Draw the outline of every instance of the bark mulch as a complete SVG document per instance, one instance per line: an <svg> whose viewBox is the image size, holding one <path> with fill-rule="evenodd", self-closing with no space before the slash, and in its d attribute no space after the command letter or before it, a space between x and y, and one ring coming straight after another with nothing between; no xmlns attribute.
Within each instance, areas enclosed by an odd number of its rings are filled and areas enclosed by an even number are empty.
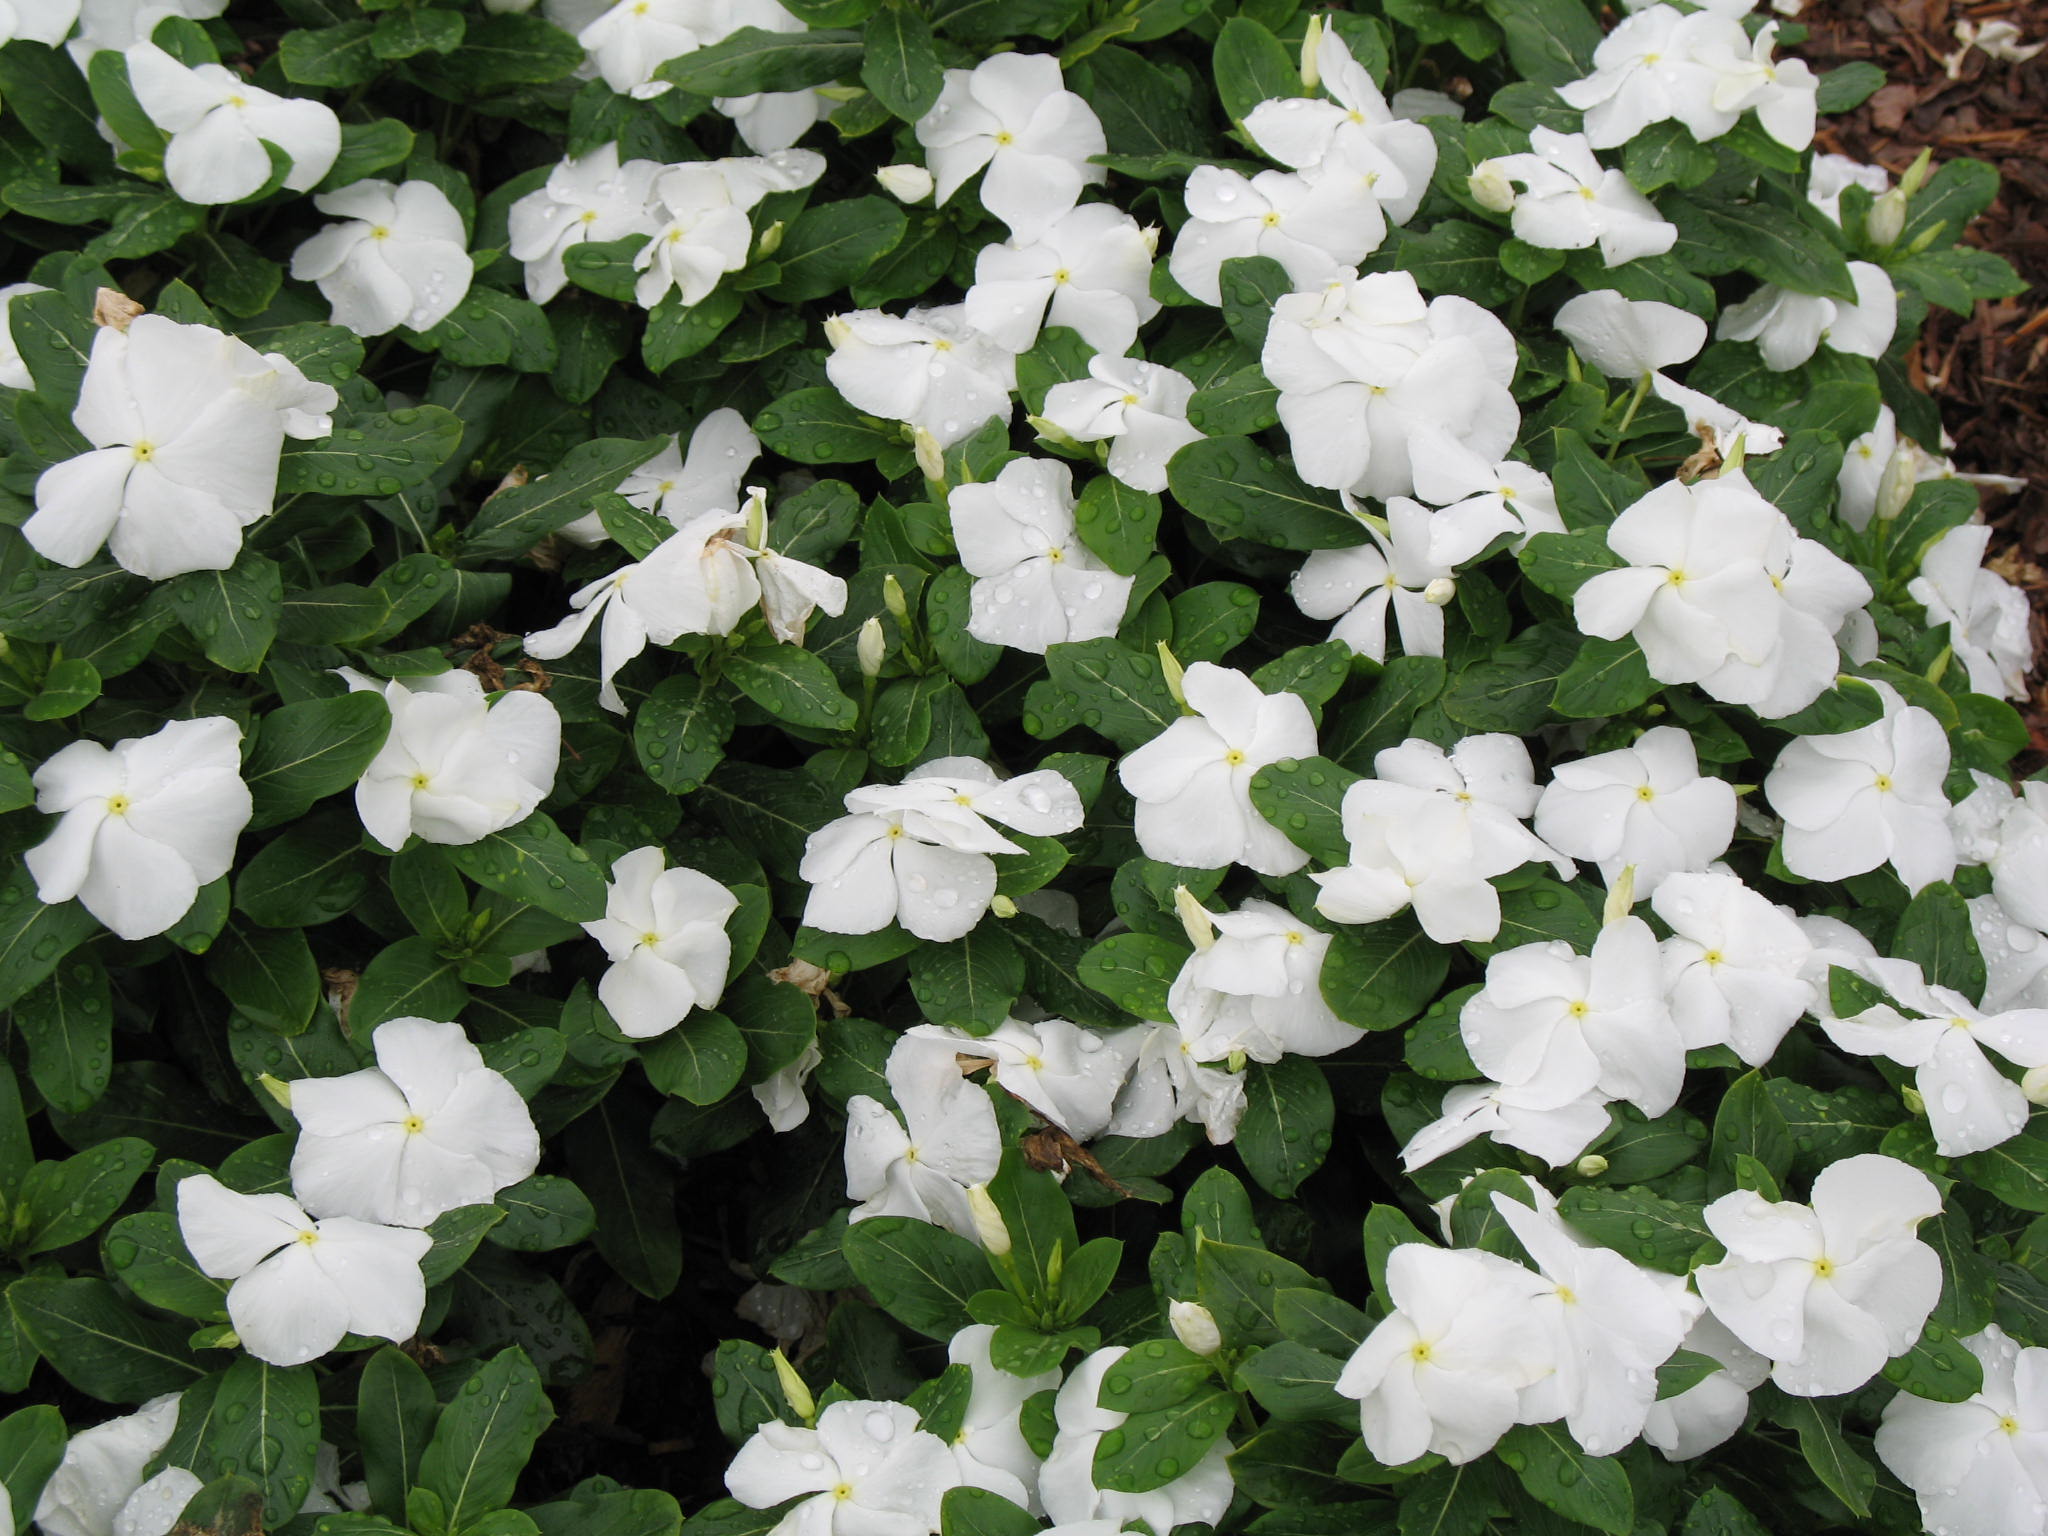
<svg viewBox="0 0 2048 1536"><path fill-rule="evenodd" d="M2020 766L2030 769L2048 755L2048 52L2024 64L2003 63L1972 47L1951 76L1946 57L1960 48L1955 24L2005 19L2017 25L2026 43L2048 40L2048 0L1814 0L1795 18L1812 33L1796 51L1818 70L1860 59L1884 69L1889 82L1856 112L1822 120L1820 147L1888 168L1895 180L1927 146L1938 164L1963 156L1993 163L2004 179L2000 196L1966 239L2006 257L2033 286L2016 298L1981 302L1967 319L1932 310L1914 359L1914 374L1939 399L1959 469L2026 477L2030 485L2015 494L1986 493L1986 516L1995 528L1993 564L2028 591L2034 607L2036 666L2024 712L2034 748Z"/></svg>

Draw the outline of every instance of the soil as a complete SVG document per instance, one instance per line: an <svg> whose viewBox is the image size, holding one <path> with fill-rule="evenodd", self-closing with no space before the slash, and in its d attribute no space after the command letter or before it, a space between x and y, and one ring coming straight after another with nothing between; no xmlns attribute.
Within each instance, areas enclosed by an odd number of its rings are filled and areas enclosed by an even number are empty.
<svg viewBox="0 0 2048 1536"><path fill-rule="evenodd" d="M1855 112L1822 120L1820 147L1885 167L1896 179L1924 148L1932 148L1936 163L1967 156L1992 163L2004 178L2000 197L1965 238L2010 260L2031 286L2017 298L1980 302L1968 318L1932 311L1915 355L1913 372L1939 400L1961 470L2024 477L2030 484L2014 494L1986 492L1986 516L1995 529L1993 564L2027 591L2033 604L2036 665L2023 709L2033 741L2023 772L2048 759L2048 50L2028 63L2002 62L1973 47L1960 54L1956 25L2006 19L2019 28L2022 44L2048 41L2048 0L1955 3L1951 0L1813 0L1796 17L1812 34L1796 51L1818 71L1861 59L1883 68L1889 82Z"/></svg>

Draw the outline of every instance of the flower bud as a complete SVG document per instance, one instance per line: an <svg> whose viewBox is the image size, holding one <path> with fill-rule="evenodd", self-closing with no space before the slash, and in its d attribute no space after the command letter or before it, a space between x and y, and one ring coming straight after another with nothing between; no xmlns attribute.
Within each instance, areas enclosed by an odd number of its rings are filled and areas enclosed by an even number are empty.
<svg viewBox="0 0 2048 1536"><path fill-rule="evenodd" d="M884 167L875 173L876 179L891 196L906 204L914 204L930 196L934 189L934 178L926 168L912 164L897 164Z"/></svg>
<svg viewBox="0 0 2048 1536"><path fill-rule="evenodd" d="M990 1257L1004 1258L1012 1251L1012 1241L1001 1213L988 1193L986 1183L967 1186L966 1194L977 1236Z"/></svg>
<svg viewBox="0 0 2048 1536"><path fill-rule="evenodd" d="M1233 1074L1245 1072L1248 1061L1247 1053L1242 1049L1233 1049L1226 1059L1226 1069Z"/></svg>
<svg viewBox="0 0 2048 1536"><path fill-rule="evenodd" d="M1199 1355L1207 1356L1216 1354L1222 1347L1223 1341L1214 1317L1207 1308L1196 1302L1170 1300L1169 1305L1169 1321L1176 1338L1188 1349Z"/></svg>
<svg viewBox="0 0 2048 1536"><path fill-rule="evenodd" d="M879 616L870 616L859 629L856 644L856 655L860 671L864 677L872 679L878 676L886 655L887 642Z"/></svg>
<svg viewBox="0 0 2048 1536"><path fill-rule="evenodd" d="M1909 1113L1918 1116L1926 1114L1924 1098L1913 1085L1903 1085L1900 1090L1902 1102Z"/></svg>
<svg viewBox="0 0 2048 1536"><path fill-rule="evenodd" d="M1007 895L998 894L991 898L989 912L996 917L1005 920L1015 917L1019 911L1017 903Z"/></svg>
<svg viewBox="0 0 2048 1536"><path fill-rule="evenodd" d="M1043 416L1027 415L1027 423L1038 437L1054 448L1086 452L1086 448L1065 429L1057 423Z"/></svg>
<svg viewBox="0 0 2048 1536"><path fill-rule="evenodd" d="M899 625L907 628L909 624L909 608L904 590L894 573L885 575L883 586L883 596L886 609Z"/></svg>
<svg viewBox="0 0 2048 1536"><path fill-rule="evenodd" d="M1629 865L1624 867L1610 885L1603 908L1603 925L1617 922L1631 916L1635 902L1635 865Z"/></svg>
<svg viewBox="0 0 2048 1536"><path fill-rule="evenodd" d="M786 229L785 222L777 220L761 233L755 252L755 259L762 260L772 257L779 249Z"/></svg>
<svg viewBox="0 0 2048 1536"><path fill-rule="evenodd" d="M745 517L744 532L747 543L752 550L761 551L766 550L767 513L765 488L750 485L747 489L747 501L743 509Z"/></svg>
<svg viewBox="0 0 2048 1536"><path fill-rule="evenodd" d="M828 344L836 350L845 346L852 338L852 329L842 317L836 315L827 318L823 323L823 331Z"/></svg>
<svg viewBox="0 0 2048 1536"><path fill-rule="evenodd" d="M1313 91L1319 88L1320 80L1318 53L1324 27L1322 14L1318 13L1310 17L1305 31L1300 55L1299 70L1304 90Z"/></svg>
<svg viewBox="0 0 2048 1536"><path fill-rule="evenodd" d="M1897 519L1906 508L1919 481L1924 456L1918 446L1910 440L1902 440L1895 449L1882 472L1875 500L1875 518L1887 522Z"/></svg>
<svg viewBox="0 0 2048 1536"><path fill-rule="evenodd" d="M1424 589L1423 596L1426 602L1435 606L1443 606L1452 602L1456 594L1456 583L1452 578L1440 576L1431 580Z"/></svg>
<svg viewBox="0 0 2048 1536"><path fill-rule="evenodd" d="M1184 712L1193 713L1187 703L1184 691L1184 668L1173 654L1165 641L1160 641L1156 647L1162 666L1165 681L1171 695Z"/></svg>
<svg viewBox="0 0 2048 1536"><path fill-rule="evenodd" d="M1875 199L1866 219L1866 232L1871 241L1879 247L1888 248L1894 245L1902 234L1906 218L1909 199L1902 187L1896 187Z"/></svg>
<svg viewBox="0 0 2048 1536"><path fill-rule="evenodd" d="M268 1073L259 1074L257 1082L279 1105L287 1110L291 1108L292 1095L289 1084Z"/></svg>
<svg viewBox="0 0 2048 1536"><path fill-rule="evenodd" d="M2029 1068L2021 1079L2022 1091L2030 1102L2039 1105L2048 1105L2048 1066Z"/></svg>
<svg viewBox="0 0 2048 1536"><path fill-rule="evenodd" d="M1589 1154L1580 1158L1575 1165L1575 1171L1578 1176L1584 1178L1597 1178L1606 1172L1610 1162L1604 1157L1597 1154Z"/></svg>
<svg viewBox="0 0 2048 1536"><path fill-rule="evenodd" d="M808 1425L816 1419L817 1405L807 1385L779 1347L770 1356L781 1388L790 1408Z"/></svg>
<svg viewBox="0 0 2048 1536"><path fill-rule="evenodd" d="M916 462L924 477L942 486L946 484L947 474L943 448L929 430L921 426L913 427L912 438Z"/></svg>
<svg viewBox="0 0 2048 1536"><path fill-rule="evenodd" d="M1178 885L1174 892L1175 907L1187 936L1197 952L1207 951L1216 941L1216 932L1210 914L1184 885Z"/></svg>
<svg viewBox="0 0 2048 1536"><path fill-rule="evenodd" d="M1468 177L1468 189L1473 199L1482 207L1495 212L1506 213L1514 207L1517 195L1511 180L1491 159L1475 167Z"/></svg>
<svg viewBox="0 0 2048 1536"><path fill-rule="evenodd" d="M1908 199L1916 195L1926 181L1931 165L1933 152L1931 148L1924 148L1900 179L1899 187Z"/></svg>

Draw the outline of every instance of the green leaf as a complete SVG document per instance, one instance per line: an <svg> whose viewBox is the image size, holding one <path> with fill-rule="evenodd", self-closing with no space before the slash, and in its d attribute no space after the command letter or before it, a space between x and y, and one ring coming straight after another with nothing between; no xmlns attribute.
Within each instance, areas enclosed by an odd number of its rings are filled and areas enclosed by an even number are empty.
<svg viewBox="0 0 2048 1536"><path fill-rule="evenodd" d="M555 1416L534 1366L524 1351L515 1347L499 1353L472 1376L443 1408L420 1461L418 1486L437 1495L446 1511L447 1529L460 1532L486 1512L508 1505L537 1438Z"/></svg>
<svg viewBox="0 0 2048 1536"><path fill-rule="evenodd" d="M1232 257L1223 261L1219 270L1219 286L1223 316L1230 331L1242 346L1255 355L1262 350L1275 301L1293 292L1294 283L1280 263L1266 256Z"/></svg>
<svg viewBox="0 0 2048 1536"><path fill-rule="evenodd" d="M1275 1419L1283 1421L1329 1420L1353 1427L1358 1416L1354 1401L1338 1394L1335 1388L1345 1360L1287 1339L1253 1352L1238 1369L1234 1381L1240 1390L1248 1390Z"/></svg>
<svg viewBox="0 0 2048 1536"><path fill-rule="evenodd" d="M460 981L461 961L440 954L437 940L411 936L385 948L362 970L350 1006L350 1021L355 1030L370 1029L387 1020L400 1017L453 1018L468 1004L468 993Z"/></svg>
<svg viewBox="0 0 2048 1536"><path fill-rule="evenodd" d="M481 886L576 923L594 920L604 913L606 898L606 875L543 813L536 813L514 826L452 850L450 855L464 875Z"/></svg>
<svg viewBox="0 0 2048 1536"><path fill-rule="evenodd" d="M865 462L902 446L894 427L885 427L862 415L833 388L817 387L797 390L772 402L756 416L752 424L766 449L800 463L821 465Z"/></svg>
<svg viewBox="0 0 2048 1536"><path fill-rule="evenodd" d="M856 33L825 28L792 33L768 31L750 26L736 30L717 43L673 58L656 71L656 76L695 96L728 97L801 90L829 82L852 71L862 60L862 37Z"/></svg>
<svg viewBox="0 0 2048 1536"><path fill-rule="evenodd" d="M1893 957L1917 964L1928 983L1960 992L1973 1003L1982 999L1986 982L1986 966L1974 933L1968 905L1953 885L1939 880L1920 889L1902 913L1889 952Z"/></svg>
<svg viewBox="0 0 2048 1536"><path fill-rule="evenodd" d="M381 71L382 62L371 46L371 37L376 28L376 22L364 18L318 28L302 28L286 32L279 41L279 61L286 78L296 84L324 87L351 87L369 82Z"/></svg>
<svg viewBox="0 0 2048 1536"><path fill-rule="evenodd" d="M1327 1289L1326 1283L1287 1260L1258 1247L1209 1240L1205 1235L1195 1243L1196 1298L1212 1313L1228 1347L1235 1349L1278 1343L1283 1337L1275 1311L1275 1298L1278 1292L1299 1288Z"/></svg>
<svg viewBox="0 0 2048 1536"><path fill-rule="evenodd" d="M28 1256L61 1248L90 1236L119 1209L133 1186L154 1160L155 1148L140 1138L121 1138L107 1142L60 1162L38 1162L30 1169L18 1188L15 1235L9 1246L17 1255Z"/></svg>
<svg viewBox="0 0 2048 1536"><path fill-rule="evenodd" d="M1247 437L1206 438L1181 449L1167 466L1172 496L1188 511L1206 521L1220 536L1246 539L1286 549L1303 550L1351 547L1363 542L1364 527L1342 509L1334 493L1308 487L1266 449Z"/></svg>
<svg viewBox="0 0 2048 1536"><path fill-rule="evenodd" d="M1229 119L1239 123L1261 103L1269 99L1294 97L1303 93L1297 62L1286 46L1265 27L1241 14L1227 18L1218 32L1212 56L1212 68L1218 97Z"/></svg>
<svg viewBox="0 0 2048 1536"><path fill-rule="evenodd" d="M261 732L244 768L244 780L250 789L254 810L251 826L259 830L297 818L320 799L354 785L385 742L390 730L390 712L381 694L366 690L335 697L283 705L265 716Z"/></svg>
<svg viewBox="0 0 2048 1536"><path fill-rule="evenodd" d="M673 1292L681 1275L682 1255L672 1173L650 1152L649 1118L640 1102L614 1090L569 1127L565 1135L570 1171L596 1211L596 1246L617 1273L640 1293L657 1301Z"/></svg>
<svg viewBox="0 0 2048 1536"><path fill-rule="evenodd" d="M413 151L415 140L412 130L394 119L384 118L365 123L346 123L342 125L339 155L317 189L324 192L337 190L404 162Z"/></svg>
<svg viewBox="0 0 2048 1536"><path fill-rule="evenodd" d="M1528 735L1545 722L1559 682L1579 654L1584 638L1567 626L1538 623L1490 653L1489 658L1465 667L1444 691L1439 706L1450 720L1471 731Z"/></svg>
<svg viewBox="0 0 2048 1536"><path fill-rule="evenodd" d="M698 787L723 758L726 743L734 728L733 710L727 699L697 677L678 675L661 680L635 714L632 737L638 762L651 781L671 794L683 795Z"/></svg>
<svg viewBox="0 0 2048 1536"><path fill-rule="evenodd" d="M431 64L433 74L456 89L455 100L515 85L542 84L565 78L585 61L583 51L570 35L538 16L503 14L470 19L461 48Z"/></svg>
<svg viewBox="0 0 2048 1536"><path fill-rule="evenodd" d="M1292 1198L1301 1183L1321 1166L1330 1148L1335 1104L1323 1069L1308 1057L1288 1055L1276 1063L1252 1065L1245 1079L1246 1109L1234 1143L1256 1183L1278 1199Z"/></svg>
<svg viewBox="0 0 2048 1536"><path fill-rule="evenodd" d="M1818 77L1816 96L1817 109L1822 113L1836 114L1852 111L1882 87L1886 79L1884 71L1876 65L1863 61L1854 61L1823 72Z"/></svg>
<svg viewBox="0 0 2048 1536"><path fill-rule="evenodd" d="M503 1219L503 1213L494 1204L473 1204L448 1209L438 1216L424 1229L432 1240L429 1250L420 1260L420 1268L427 1286L436 1286L453 1277L475 1252L487 1232Z"/></svg>
<svg viewBox="0 0 2048 1536"><path fill-rule="evenodd" d="M849 284L899 243L908 229L907 216L895 202L877 195L808 207L790 224L775 255L782 275L765 293L771 298L792 303L826 297Z"/></svg>
<svg viewBox="0 0 2048 1536"><path fill-rule="evenodd" d="M1142 933L1124 933L1099 941L1082 955L1078 969L1079 979L1090 989L1106 997L1122 1009L1141 1018L1162 1022L1172 1018L1167 1005L1168 989L1191 953L1184 944Z"/></svg>
<svg viewBox="0 0 2048 1536"><path fill-rule="evenodd" d="M1358 1027L1375 1031L1396 1028L1418 1015L1437 993L1448 970L1450 950L1428 938L1408 913L1379 923L1361 926L1341 925L1336 928L1320 974L1323 997L1339 1018Z"/></svg>
<svg viewBox="0 0 2048 1536"><path fill-rule="evenodd" d="M715 1104L740 1083L748 1063L747 1041L736 1025L719 1013L694 1010L680 1026L647 1043L640 1057L650 1082L658 1091L701 1105Z"/></svg>
<svg viewBox="0 0 2048 1536"><path fill-rule="evenodd" d="M1049 679L1032 685L1026 696L1023 723L1026 732L1045 740L1084 722L1124 751L1145 743L1182 716L1168 689L1157 655L1136 651L1112 639L1049 646L1045 656Z"/></svg>
<svg viewBox="0 0 2048 1536"><path fill-rule="evenodd" d="M19 1409L0 1421L0 1483L4 1485L17 1530L26 1530L34 1516L42 1487L61 1462L68 1436L59 1410L52 1405L38 1404Z"/></svg>
<svg viewBox="0 0 2048 1536"><path fill-rule="evenodd" d="M1742 203L1674 193L1663 202L1660 210L1680 231L1680 253L1690 244L1710 249L1723 259L1766 281L1797 292L1854 302L1855 294L1845 259L1825 233L1799 211L1757 203Z"/></svg>
<svg viewBox="0 0 2048 1536"><path fill-rule="evenodd" d="M1534 585L1556 597L1570 599L1584 583L1600 573L1621 568L1625 563L1608 545L1604 528L1585 528L1569 534L1538 533L1517 556L1525 575Z"/></svg>
<svg viewBox="0 0 2048 1536"><path fill-rule="evenodd" d="M1925 238L1946 245L1956 243L1969 223L1983 213L1996 198L2001 181L1997 169L1982 161L1952 158L1941 165L1914 196L1909 205L1906 221L1894 249L1910 250Z"/></svg>
<svg viewBox="0 0 2048 1536"><path fill-rule="evenodd" d="M260 667L275 637L282 604L282 576L275 561L246 550L231 569L194 571L172 579L161 589L185 629L202 647L208 659L232 672L251 673Z"/></svg>
<svg viewBox="0 0 2048 1536"><path fill-rule="evenodd" d="M1724 1095L1715 1116L1710 1147L1709 1175L1710 1189L1718 1195L1735 1188L1734 1159L1739 1154L1752 1156L1780 1183L1787 1177L1796 1148L1783 1116L1769 1096L1761 1073L1753 1070L1736 1079Z"/></svg>
<svg viewBox="0 0 2048 1536"><path fill-rule="evenodd" d="M1007 933L997 924L985 922L962 938L946 944L924 944L911 952L910 987L926 1019L935 1024L963 1029L977 1035L989 1033L1005 1021L1026 984L1025 962Z"/></svg>
<svg viewBox="0 0 2048 1536"><path fill-rule="evenodd" d="M818 656L793 645L759 641L726 656L724 674L740 691L773 716L794 725L821 730L852 730L859 718L859 706L842 691L829 665Z"/></svg>
<svg viewBox="0 0 2048 1536"><path fill-rule="evenodd" d="M1250 786L1251 800L1262 816L1293 843L1325 865L1336 866L1350 862L1350 846L1341 826L1341 803L1350 785L1360 781L1358 775L1325 757L1277 761L1253 774Z"/></svg>
<svg viewBox="0 0 2048 1536"><path fill-rule="evenodd" d="M418 1479L421 1460L440 1408L424 1371L399 1349L387 1345L368 1359L358 1385L356 1429L362 1452L365 1477L374 1508L395 1518L402 1518L408 1494Z"/></svg>
<svg viewBox="0 0 2048 1536"><path fill-rule="evenodd" d="M551 472L526 484L497 493L484 504L465 532L463 555L473 559L500 558L524 553L556 530L588 512L598 496L612 492L628 473L654 456L664 446L664 438L641 439L601 438L575 446Z"/></svg>
<svg viewBox="0 0 2048 1536"><path fill-rule="evenodd" d="M1542 1505L1565 1518L1617 1536L1630 1536L1635 1524L1634 1497L1626 1470L1613 1458L1589 1456L1569 1436L1560 1422L1538 1425L1518 1425L1502 1438L1496 1454L1519 1478L1525 1490Z"/></svg>
<svg viewBox="0 0 2048 1536"><path fill-rule="evenodd" d="M932 109L943 85L943 74L929 26L921 12L903 0L893 0L871 15L862 33L861 81L899 120L914 123Z"/></svg>
<svg viewBox="0 0 2048 1536"><path fill-rule="evenodd" d="M446 54L459 45L465 33L464 18L458 14L444 11L408 8L384 13L377 23L371 41L371 51L381 60L393 61L407 59L426 52Z"/></svg>
<svg viewBox="0 0 2048 1536"><path fill-rule="evenodd" d="M1640 1187L1618 1190L1579 1186L1567 1191L1560 1199L1560 1215L1579 1231L1636 1263L1672 1274L1687 1274L1697 1249L1713 1240L1696 1207L1675 1203Z"/></svg>
<svg viewBox="0 0 2048 1536"><path fill-rule="evenodd" d="M2048 1213L2048 1137L2029 1129L1989 1149L1963 1157L1957 1164L1969 1181L2005 1204L2021 1211Z"/></svg>
<svg viewBox="0 0 2048 1536"><path fill-rule="evenodd" d="M160 1394L188 1389L205 1374L193 1359L181 1324L142 1316L126 1305L107 1281L90 1278L64 1280L33 1275L15 1281L6 1291L8 1304L17 1325L60 1376L85 1395L109 1403L140 1403Z"/></svg>
<svg viewBox="0 0 2048 1536"><path fill-rule="evenodd" d="M202 1322L224 1320L228 1283L203 1274L192 1259L182 1237L176 1216L167 1212L149 1211L125 1217L113 1223L103 1238L102 1251L108 1272L149 1306Z"/></svg>
<svg viewBox="0 0 2048 1536"><path fill-rule="evenodd" d="M1277 426L1279 389L1268 380L1261 368L1254 366L1239 370L1197 391L1189 400L1187 411L1190 425L1213 436L1242 435Z"/></svg>
<svg viewBox="0 0 2048 1536"><path fill-rule="evenodd" d="M1139 1493L1164 1486L1196 1465L1220 1441L1236 1412L1237 1400L1233 1393L1213 1382L1164 1407L1133 1412L1117 1431L1104 1435L1097 1445L1092 1465L1094 1484L1101 1489ZM1107 1377L1103 1389L1105 1399L1111 1402Z"/></svg>
<svg viewBox="0 0 2048 1536"><path fill-rule="evenodd" d="M279 494L314 494L354 497L388 497L427 481L457 450L464 424L453 412L438 406L423 405L358 416L317 442L289 444L279 463Z"/></svg>
<svg viewBox="0 0 2048 1536"><path fill-rule="evenodd" d="M597 1217L587 1196L570 1180L553 1175L536 1175L498 1192L495 1199L505 1218L486 1232L488 1242L520 1252L553 1251L579 1242L593 1231Z"/></svg>
<svg viewBox="0 0 2048 1536"><path fill-rule="evenodd" d="M240 1014L263 1027L288 1036L306 1029L321 998L320 972L302 930L248 927L230 922L206 956L207 978L224 993Z"/></svg>
<svg viewBox="0 0 2048 1536"><path fill-rule="evenodd" d="M1848 1442L1842 1430L1840 1405L1802 1397L1781 1396L1768 1414L1772 1419L1796 1432L1803 1457L1820 1481L1858 1518L1867 1518L1871 1512L1871 1500L1876 1490L1876 1471Z"/></svg>
<svg viewBox="0 0 2048 1536"><path fill-rule="evenodd" d="M1076 500L1075 515L1077 530L1082 543L1117 574L1135 575L1155 550L1163 503L1159 495L1133 490L1114 477L1103 473L1087 481Z"/></svg>
<svg viewBox="0 0 2048 1536"><path fill-rule="evenodd" d="M908 1217L876 1217L849 1226L841 1243L845 1258L879 1307L907 1327L930 1338L945 1341L969 1323L968 1298L992 1286L995 1277L982 1250L970 1241L929 1223Z"/></svg>
<svg viewBox="0 0 2048 1536"><path fill-rule="evenodd" d="M1559 714L1576 718L1597 718L1623 714L1651 700L1661 685L1650 675L1640 646L1631 637L1613 641L1590 636L1560 678L1551 705Z"/></svg>
<svg viewBox="0 0 2048 1536"><path fill-rule="evenodd" d="M311 1490L320 1440L320 1406L317 1375L311 1366L281 1368L245 1355L230 1364L208 1409L190 1468L204 1479L231 1474L247 1476L263 1490L265 1521L279 1524L295 1515ZM181 1404L181 1421L192 1409Z"/></svg>
<svg viewBox="0 0 2048 1536"><path fill-rule="evenodd" d="M102 965L79 962L58 965L48 979L13 1005L13 1024L27 1048L29 1073L38 1090L53 1108L69 1113L81 1113L98 1100L108 1084L113 1055L113 1011L108 974Z"/></svg>
<svg viewBox="0 0 2048 1536"><path fill-rule="evenodd" d="M476 284L444 319L417 336L422 347L439 353L447 362L463 367L509 366L520 372L543 373L552 370L558 359L557 343L541 306L492 287Z"/></svg>
<svg viewBox="0 0 2048 1536"><path fill-rule="evenodd" d="M17 863L0 884L0 1006L9 1006L52 974L63 957L100 929L97 921L74 901L45 906L36 896L36 882L24 864Z"/></svg>

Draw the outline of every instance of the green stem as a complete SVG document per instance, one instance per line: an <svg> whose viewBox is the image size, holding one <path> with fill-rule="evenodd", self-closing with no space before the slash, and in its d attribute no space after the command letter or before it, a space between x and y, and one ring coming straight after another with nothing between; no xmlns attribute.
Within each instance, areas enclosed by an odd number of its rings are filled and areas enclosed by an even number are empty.
<svg viewBox="0 0 2048 1536"><path fill-rule="evenodd" d="M1610 462L1614 461L1638 411L1650 390L1651 376L1646 372L1638 382L1628 404L1623 417L1615 430L1614 438L1605 457Z"/></svg>

